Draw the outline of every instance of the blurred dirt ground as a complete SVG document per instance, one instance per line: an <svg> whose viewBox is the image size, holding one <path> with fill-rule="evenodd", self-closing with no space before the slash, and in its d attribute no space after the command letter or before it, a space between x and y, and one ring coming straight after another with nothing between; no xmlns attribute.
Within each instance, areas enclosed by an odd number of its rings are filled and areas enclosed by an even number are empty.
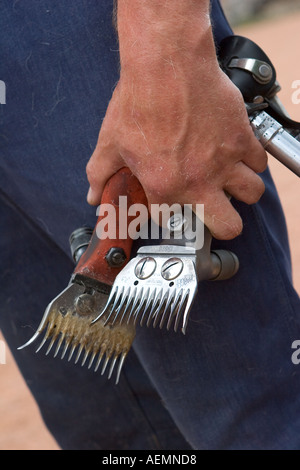
<svg viewBox="0 0 300 470"><path fill-rule="evenodd" d="M20 374L17 369L9 351L7 349L6 365L0 365L0 450L58 450L56 443L43 424L37 408ZM296 80L300 80L299 55L300 33L300 12L292 15L253 24L235 29L236 33L249 37L259 44L271 58L277 70L279 80L282 86L281 99L292 117L300 122L300 105L292 104L292 83ZM300 188L299 179L270 156L269 164L285 211L288 227L291 246L295 287L300 293L300 214L299 205Z"/></svg>

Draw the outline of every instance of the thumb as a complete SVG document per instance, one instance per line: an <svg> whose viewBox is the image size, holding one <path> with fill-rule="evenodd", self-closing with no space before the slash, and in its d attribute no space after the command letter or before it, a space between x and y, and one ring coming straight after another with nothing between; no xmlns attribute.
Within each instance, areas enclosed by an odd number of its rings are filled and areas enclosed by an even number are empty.
<svg viewBox="0 0 300 470"><path fill-rule="evenodd" d="M88 180L90 185L87 197L87 202L91 205L96 205L100 204L103 191L107 181L109 180L111 176L124 166L124 163L120 157L115 153L111 151L107 152L97 146L88 163L86 169Z"/></svg>
<svg viewBox="0 0 300 470"><path fill-rule="evenodd" d="M113 126L110 125L110 120L107 115L103 122L96 147L86 167L87 176L90 186L87 197L87 202L91 205L96 205L100 204L103 191L106 183L112 175L124 166L124 161L120 156L118 150L113 134Z"/></svg>

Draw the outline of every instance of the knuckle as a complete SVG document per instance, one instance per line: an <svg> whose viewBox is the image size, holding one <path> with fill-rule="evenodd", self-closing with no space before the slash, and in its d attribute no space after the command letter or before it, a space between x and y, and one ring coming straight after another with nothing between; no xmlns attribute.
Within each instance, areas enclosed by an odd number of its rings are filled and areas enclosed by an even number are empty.
<svg viewBox="0 0 300 470"><path fill-rule="evenodd" d="M259 151L256 152L257 155L255 169L257 173L261 173L265 171L267 167L268 163L268 156L267 154L261 145L262 144L259 144L260 148Z"/></svg>
<svg viewBox="0 0 300 470"><path fill-rule="evenodd" d="M245 202L250 205L253 204L257 203L265 192L265 186L261 178L257 176L256 183L251 185L251 189L248 191L244 201Z"/></svg>
<svg viewBox="0 0 300 470"><path fill-rule="evenodd" d="M152 174L151 177L141 178L142 183L146 193L147 193L149 199L161 202L168 202L176 193L175 188L173 182L169 181L167 184L164 177L158 177Z"/></svg>
<svg viewBox="0 0 300 470"><path fill-rule="evenodd" d="M258 177L256 189L256 196L257 200L254 202L259 202L257 201L261 198L265 191L265 185L261 178L259 177Z"/></svg>
<svg viewBox="0 0 300 470"><path fill-rule="evenodd" d="M252 181L247 183L240 187L241 200L247 204L251 205L257 203L265 192L265 186L261 178L257 175L255 175L255 179Z"/></svg>
<svg viewBox="0 0 300 470"><path fill-rule="evenodd" d="M253 186L252 184L253 189L253 193L255 193L258 195L256 196L260 196L264 193L265 189L265 185L262 179L259 175L255 174L254 177Z"/></svg>
<svg viewBox="0 0 300 470"><path fill-rule="evenodd" d="M95 184L97 180L97 173L95 165L92 156L91 158L87 164L86 167L86 172L88 180L91 185Z"/></svg>
<svg viewBox="0 0 300 470"><path fill-rule="evenodd" d="M221 237L225 240L230 240L235 238L240 235L243 229L243 225L242 220L237 220L226 227L224 230L223 228L223 237Z"/></svg>
<svg viewBox="0 0 300 470"><path fill-rule="evenodd" d="M253 137L254 141L254 145L251 147L249 147L249 151L248 151L250 167L257 173L261 173L265 171L267 167L268 163L268 156L262 145Z"/></svg>
<svg viewBox="0 0 300 470"><path fill-rule="evenodd" d="M235 238L240 235L243 229L243 223L241 217L237 214L227 218L227 220L223 219L213 216L208 228L210 229L213 235L216 239L225 240L230 240Z"/></svg>
<svg viewBox="0 0 300 470"><path fill-rule="evenodd" d="M94 174L94 169L91 163L89 162L86 167L86 172L89 183L91 184L94 182L94 178L95 172Z"/></svg>
<svg viewBox="0 0 300 470"><path fill-rule="evenodd" d="M95 173L87 173L87 179L89 184L91 188L95 190L96 189L100 186L101 182Z"/></svg>

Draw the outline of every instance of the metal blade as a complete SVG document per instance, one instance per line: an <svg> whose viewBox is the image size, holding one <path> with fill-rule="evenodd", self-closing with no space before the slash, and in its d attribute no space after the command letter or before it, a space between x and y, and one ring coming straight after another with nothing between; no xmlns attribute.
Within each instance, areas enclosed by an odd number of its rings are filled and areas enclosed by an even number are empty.
<svg viewBox="0 0 300 470"><path fill-rule="evenodd" d="M124 322L121 326L117 320L115 326L107 323L107 317L110 318L116 313L110 309L112 305L124 313L123 307L127 308L126 299L122 297L122 292L115 292L112 296L87 286L83 283L71 282L47 307L37 331L28 342L18 349L22 349L34 343L40 336L44 335L38 348L37 352L48 342L46 353L48 355L55 345L54 357L58 356L60 350L62 350L61 359L65 357L69 349L68 361L70 362L77 348L75 363L78 363L82 355L81 365L91 367L98 354L98 358L95 367L97 371L104 355L105 361L101 373L104 374L112 357L113 359L109 368L108 379L112 376L117 361L121 357L117 372L117 382L119 377L124 360L130 349L135 335L135 328L132 323L128 324ZM95 323L98 313L103 310L108 300L108 296L113 303L107 310L107 314ZM120 301L124 302L121 306Z"/></svg>

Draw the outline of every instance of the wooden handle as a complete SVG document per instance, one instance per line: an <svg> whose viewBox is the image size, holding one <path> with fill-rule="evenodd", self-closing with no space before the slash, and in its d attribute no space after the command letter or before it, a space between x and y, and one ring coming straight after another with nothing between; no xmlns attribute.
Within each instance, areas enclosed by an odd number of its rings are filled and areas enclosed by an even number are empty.
<svg viewBox="0 0 300 470"><path fill-rule="evenodd" d="M131 250L133 241L128 234L128 227L130 223L136 216L129 216L126 210L124 214L125 204L120 204L120 196L127 196L126 207L128 208L134 204L142 204L147 207L147 199L143 189L137 178L131 172L128 168L123 168L114 175L108 181L103 192L100 209L103 204L109 204L109 211L99 216L98 220L88 247L86 251L80 259L73 274L80 274L105 284L112 285L116 276L130 259ZM107 260L107 256L114 247L125 251L126 261L121 267L111 267ZM108 225L111 229L116 228L115 234L110 233L110 237L105 239L100 239L97 234L97 225L99 234L99 224L104 218ZM120 226L126 227L126 239L119 239L124 237L124 233L120 233Z"/></svg>

